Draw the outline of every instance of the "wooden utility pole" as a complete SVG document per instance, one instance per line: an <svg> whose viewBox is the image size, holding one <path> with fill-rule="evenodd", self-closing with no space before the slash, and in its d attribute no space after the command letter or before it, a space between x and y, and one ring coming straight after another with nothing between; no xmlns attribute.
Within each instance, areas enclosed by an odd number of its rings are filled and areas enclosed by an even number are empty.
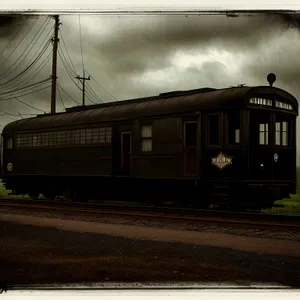
<svg viewBox="0 0 300 300"><path fill-rule="evenodd" d="M83 70L83 77L80 77L79 75L74 78L76 78L80 80L82 80L83 88L83 94L82 105L85 106L85 82L86 80L90 80L90 76L89 75L86 79L85 74L85 73Z"/></svg>
<svg viewBox="0 0 300 300"><path fill-rule="evenodd" d="M52 39L53 43L53 50L52 69L52 82L51 101L51 112L52 114L56 113L56 92L57 72L57 56L58 40L59 42L58 36L59 24L60 26L59 20L59 16L57 15L55 16L54 17L55 21L54 36Z"/></svg>

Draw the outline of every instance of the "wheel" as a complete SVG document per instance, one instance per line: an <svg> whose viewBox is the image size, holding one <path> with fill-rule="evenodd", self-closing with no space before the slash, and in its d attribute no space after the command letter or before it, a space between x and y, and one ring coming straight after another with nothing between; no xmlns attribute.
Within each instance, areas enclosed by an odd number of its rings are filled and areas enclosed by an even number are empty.
<svg viewBox="0 0 300 300"><path fill-rule="evenodd" d="M63 193L64 199L67 201L74 201L76 198L76 191L73 189L68 187L68 188L65 189Z"/></svg>
<svg viewBox="0 0 300 300"><path fill-rule="evenodd" d="M28 195L31 200L37 200L39 196L39 193L38 192L33 190L34 191L30 191L28 194Z"/></svg>
<svg viewBox="0 0 300 300"><path fill-rule="evenodd" d="M211 206L210 205L209 203L204 203L206 202L202 203L200 202L196 203L194 202L192 206L193 207L199 209L207 209Z"/></svg>
<svg viewBox="0 0 300 300"><path fill-rule="evenodd" d="M56 196L55 191L47 191L43 193L43 195L46 199L50 200L54 200Z"/></svg>
<svg viewBox="0 0 300 300"><path fill-rule="evenodd" d="M76 192L76 200L84 203L87 203L89 199L89 195L85 192L79 190L79 191Z"/></svg>

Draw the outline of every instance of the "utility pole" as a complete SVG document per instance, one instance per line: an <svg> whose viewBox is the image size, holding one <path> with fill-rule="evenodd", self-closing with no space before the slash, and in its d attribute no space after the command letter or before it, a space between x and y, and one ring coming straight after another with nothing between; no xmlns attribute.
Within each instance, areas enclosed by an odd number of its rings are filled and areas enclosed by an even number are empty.
<svg viewBox="0 0 300 300"><path fill-rule="evenodd" d="M53 43L53 50L52 69L52 82L51 101L51 112L52 114L56 113L56 93L57 73L57 56L58 40L59 42L58 36L59 24L60 26L59 20L59 16L57 15L54 16L55 21L54 36L52 39Z"/></svg>
<svg viewBox="0 0 300 300"><path fill-rule="evenodd" d="M85 75L85 71L83 71L83 77L80 77L79 75L74 78L81 80L82 80L83 88L82 92L83 91L82 105L85 106L85 82L86 80L90 80L90 76L89 75L86 79Z"/></svg>

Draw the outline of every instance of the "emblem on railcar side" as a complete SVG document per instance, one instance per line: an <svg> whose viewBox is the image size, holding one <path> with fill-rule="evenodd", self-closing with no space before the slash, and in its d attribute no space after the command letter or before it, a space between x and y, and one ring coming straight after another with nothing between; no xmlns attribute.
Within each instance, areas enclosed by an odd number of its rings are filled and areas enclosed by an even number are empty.
<svg viewBox="0 0 300 300"><path fill-rule="evenodd" d="M220 170L224 169L226 167L231 164L232 164L232 156L228 156L221 152L216 156L211 158L213 160L210 162Z"/></svg>
<svg viewBox="0 0 300 300"><path fill-rule="evenodd" d="M7 165L7 169L10 173L13 169L13 164L12 163L8 163Z"/></svg>
<svg viewBox="0 0 300 300"><path fill-rule="evenodd" d="M278 154L276 152L274 155L274 161L277 162L278 160Z"/></svg>

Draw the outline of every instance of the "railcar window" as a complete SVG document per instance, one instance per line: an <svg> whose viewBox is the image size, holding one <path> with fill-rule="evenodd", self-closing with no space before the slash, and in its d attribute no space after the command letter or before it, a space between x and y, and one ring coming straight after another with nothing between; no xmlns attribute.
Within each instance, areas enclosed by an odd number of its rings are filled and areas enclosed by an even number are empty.
<svg viewBox="0 0 300 300"><path fill-rule="evenodd" d="M99 129L97 128L93 128L92 130L93 134L93 138L92 143L99 143Z"/></svg>
<svg viewBox="0 0 300 300"><path fill-rule="evenodd" d="M219 133L220 128L219 124L220 120L220 115L210 115L209 118L209 144L212 145L219 145L220 135L220 131Z"/></svg>
<svg viewBox="0 0 300 300"><path fill-rule="evenodd" d="M190 146L197 146L197 123L195 122L186 122L185 125L185 146L189 147Z"/></svg>
<svg viewBox="0 0 300 300"><path fill-rule="evenodd" d="M141 130L141 142L142 152L151 152L152 150L152 125L142 125Z"/></svg>
<svg viewBox="0 0 300 300"><path fill-rule="evenodd" d="M105 139L106 133L105 132L105 128L100 128L99 135L99 142L101 143L105 143Z"/></svg>
<svg viewBox="0 0 300 300"><path fill-rule="evenodd" d="M110 127L106 127L105 130L105 142L107 143L111 143L112 135L112 128Z"/></svg>
<svg viewBox="0 0 300 300"><path fill-rule="evenodd" d="M12 149L13 147L13 137L8 137L6 141L6 148L8 149Z"/></svg>
<svg viewBox="0 0 300 300"><path fill-rule="evenodd" d="M37 146L37 134L33 134L32 141L32 146L35 147Z"/></svg>
<svg viewBox="0 0 300 300"><path fill-rule="evenodd" d="M55 138L53 132L49 132L48 135L48 145L51 146L53 145L53 139Z"/></svg>
<svg viewBox="0 0 300 300"><path fill-rule="evenodd" d="M288 146L288 122L276 122L276 145L283 146Z"/></svg>
<svg viewBox="0 0 300 300"><path fill-rule="evenodd" d="M41 133L41 146L48 146L48 134L46 132L42 132L44 133Z"/></svg>
<svg viewBox="0 0 300 300"><path fill-rule="evenodd" d="M80 129L80 144L85 144L86 140L86 130L84 129Z"/></svg>
<svg viewBox="0 0 300 300"><path fill-rule="evenodd" d="M228 114L228 143L231 145L236 145L240 143L240 112L233 112Z"/></svg>
<svg viewBox="0 0 300 300"><path fill-rule="evenodd" d="M267 123L263 124L260 124L259 127L259 144L262 145L268 145L268 137L269 127Z"/></svg>
<svg viewBox="0 0 300 300"><path fill-rule="evenodd" d="M86 142L87 144L92 143L92 130L93 129L89 128L87 129L86 130Z"/></svg>
<svg viewBox="0 0 300 300"><path fill-rule="evenodd" d="M292 105L279 101L275 101L275 107L281 108L284 109L291 110L293 109Z"/></svg>
<svg viewBox="0 0 300 300"><path fill-rule="evenodd" d="M34 147L47 146L68 145L91 144L110 144L112 139L112 127L102 127L100 128L74 129L72 130L58 131L44 132L25 134L18 134L16 137L16 148L30 148Z"/></svg>
<svg viewBox="0 0 300 300"><path fill-rule="evenodd" d="M249 103L254 104L260 105L271 106L273 105L273 103L271 99L262 98L256 97L254 97L250 99Z"/></svg>

